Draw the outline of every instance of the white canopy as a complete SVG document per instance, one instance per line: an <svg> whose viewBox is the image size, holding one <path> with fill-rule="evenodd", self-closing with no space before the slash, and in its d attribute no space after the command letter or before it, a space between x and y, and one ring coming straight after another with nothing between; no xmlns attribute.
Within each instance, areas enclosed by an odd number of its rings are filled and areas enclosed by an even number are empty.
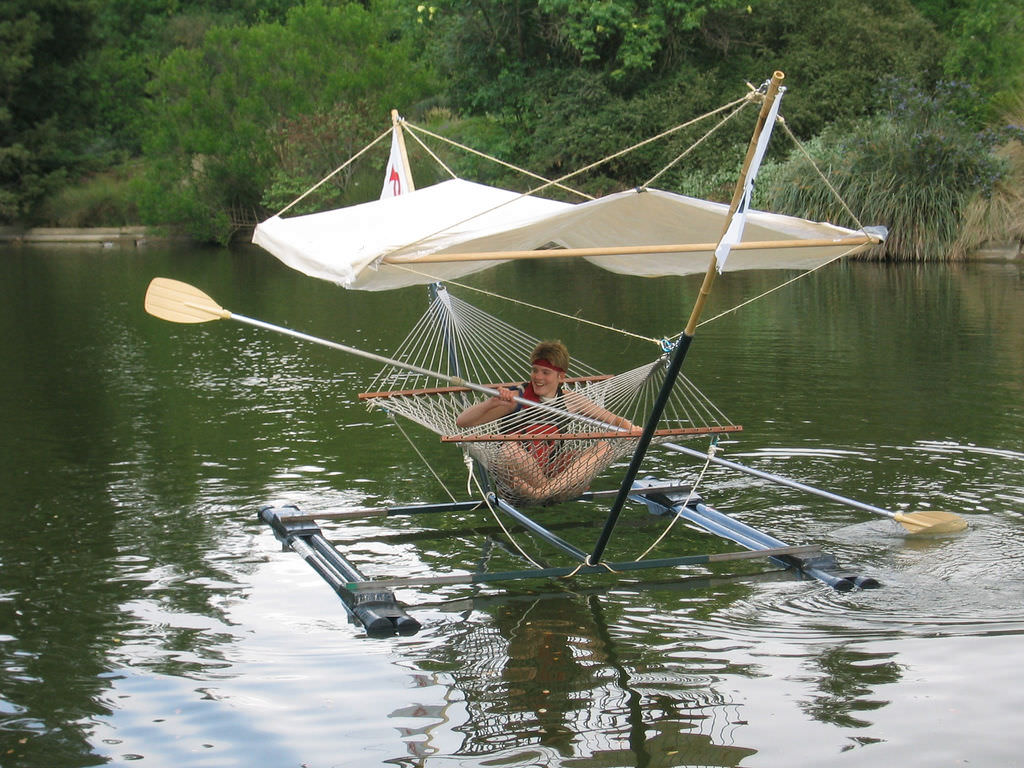
<svg viewBox="0 0 1024 768"><path fill-rule="evenodd" d="M550 248L638 251L608 255L565 253L584 257L598 266L618 273L646 276L683 275L705 271L714 248L724 229L729 206L652 189L627 191L579 204L550 201L455 178L399 196L325 212L288 218L273 217L257 226L253 241L296 270L353 289L380 290L453 279L493 266L508 258L529 258L538 255L521 252ZM809 269L850 251L868 239L856 231L782 215L749 210L741 244L734 247L725 270L781 268ZM637 246L678 246L654 254ZM469 260L440 261L441 257L474 254Z"/></svg>

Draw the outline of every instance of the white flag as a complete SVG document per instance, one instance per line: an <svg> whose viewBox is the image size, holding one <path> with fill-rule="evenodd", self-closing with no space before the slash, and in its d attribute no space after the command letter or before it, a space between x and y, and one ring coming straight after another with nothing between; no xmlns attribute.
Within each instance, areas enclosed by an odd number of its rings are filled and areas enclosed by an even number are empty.
<svg viewBox="0 0 1024 768"><path fill-rule="evenodd" d="M746 176L742 197L725 233L717 246L715 253L718 272L722 273L732 246L741 242L747 213L752 197L754 182L776 121L782 96L786 88L779 88L760 135Z"/></svg>
<svg viewBox="0 0 1024 768"><path fill-rule="evenodd" d="M395 197L410 191L407 187L408 172L404 164L401 150L399 134L400 128L395 126L392 133L392 143L380 199Z"/></svg>

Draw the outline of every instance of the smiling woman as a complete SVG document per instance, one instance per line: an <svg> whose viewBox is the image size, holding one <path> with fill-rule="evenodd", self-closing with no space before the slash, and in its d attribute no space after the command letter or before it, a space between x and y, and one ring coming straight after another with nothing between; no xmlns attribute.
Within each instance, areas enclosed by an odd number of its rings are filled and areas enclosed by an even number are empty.
<svg viewBox="0 0 1024 768"><path fill-rule="evenodd" d="M525 412L531 406L516 402L516 398L546 405L602 422L609 427L630 432L639 432L630 420L616 415L579 393L566 391L564 387L570 359L566 346L558 341L538 342L530 356L531 372L529 381L517 387L499 387L498 395L468 407L456 418L456 427L467 428L502 420L502 432L552 436L560 433L559 426L535 411ZM583 451L567 450L566 443L549 439L535 439L522 442L509 441L502 444L489 468L498 476L502 485L510 486L515 496L532 503L566 495L577 495L586 489L596 473L607 465L606 460L615 454L607 441L594 441ZM523 414L517 419L512 418L516 414Z"/></svg>

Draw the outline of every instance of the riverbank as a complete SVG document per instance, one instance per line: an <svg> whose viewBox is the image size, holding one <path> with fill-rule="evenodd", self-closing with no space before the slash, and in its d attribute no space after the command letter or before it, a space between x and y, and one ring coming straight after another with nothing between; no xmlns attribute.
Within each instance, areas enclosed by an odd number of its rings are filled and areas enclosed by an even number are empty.
<svg viewBox="0 0 1024 768"><path fill-rule="evenodd" d="M1024 254L1024 244L1016 242L1001 244L993 244L987 247L979 249L969 254L968 258L973 261L1010 261L1021 259Z"/></svg>
<svg viewBox="0 0 1024 768"><path fill-rule="evenodd" d="M149 228L140 226L126 227L70 228L30 228L4 227L0 228L0 243L15 244L75 245L105 247L140 247L151 241L169 239Z"/></svg>
<svg viewBox="0 0 1024 768"><path fill-rule="evenodd" d="M109 248L114 247L141 247L154 242L166 242L170 240L187 241L188 237L168 235L149 227L131 226L127 227L68 228L34 228L0 227L0 244L29 245L66 245ZM1024 243L1010 242L989 245L970 254L967 259L974 261L1012 261L1024 257Z"/></svg>

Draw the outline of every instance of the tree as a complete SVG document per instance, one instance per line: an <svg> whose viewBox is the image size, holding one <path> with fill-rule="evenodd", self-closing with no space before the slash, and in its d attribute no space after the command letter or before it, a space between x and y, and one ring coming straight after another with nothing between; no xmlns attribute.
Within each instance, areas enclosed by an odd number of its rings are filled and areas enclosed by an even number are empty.
<svg viewBox="0 0 1024 768"><path fill-rule="evenodd" d="M947 47L945 40L908 0L767 0L752 14L730 15L735 60L752 69L785 71L788 91L782 109L792 129L806 139L819 133L826 125L870 115L881 107L880 84L895 77L919 87L929 87L943 76L939 62ZM740 73L732 61L724 60L719 69Z"/></svg>
<svg viewBox="0 0 1024 768"><path fill-rule="evenodd" d="M1024 88L1024 1L990 2L986 0L966 0L955 16L950 33L952 45L943 62L946 77L953 80L962 80L971 84L979 93L988 94L990 98L982 99L977 113L980 120L992 120L1011 107Z"/></svg>
<svg viewBox="0 0 1024 768"><path fill-rule="evenodd" d="M91 4L86 0L13 0L0 6L0 43L5 53L0 59L0 221L9 223L21 220L47 194L57 187L67 177L67 169L77 166L83 153L83 132L76 121L82 106L81 94L76 85L82 57L90 46Z"/></svg>
<svg viewBox="0 0 1024 768"><path fill-rule="evenodd" d="M322 135L308 130L311 123L331 123L348 128L360 125L369 133L386 126L391 106L413 103L429 92L429 70L413 61L414 43L389 5L379 4L370 10L354 2L332 7L312 0L289 11L284 23L266 22L247 27L213 27L196 49L177 49L162 61L150 88L152 108L145 135L145 152L154 161L142 207L153 223L179 223L195 236L224 242L240 222L239 215L251 220L263 214L261 203L269 186L279 181L280 159L302 155L301 143L312 136L321 141ZM338 117L356 111L359 119L338 122ZM340 146L345 135L334 137ZM333 165L317 170L325 174ZM303 180L311 185L317 178Z"/></svg>
<svg viewBox="0 0 1024 768"><path fill-rule="evenodd" d="M585 0L538 0L539 9L551 20L550 28L556 30L554 40L566 46L578 55L580 62L598 65L616 80L652 72L661 65L674 63L678 59L671 54L677 49L677 42L688 33L700 29L706 15L714 10L747 8L747 2L739 0L607 0L600 2Z"/></svg>

